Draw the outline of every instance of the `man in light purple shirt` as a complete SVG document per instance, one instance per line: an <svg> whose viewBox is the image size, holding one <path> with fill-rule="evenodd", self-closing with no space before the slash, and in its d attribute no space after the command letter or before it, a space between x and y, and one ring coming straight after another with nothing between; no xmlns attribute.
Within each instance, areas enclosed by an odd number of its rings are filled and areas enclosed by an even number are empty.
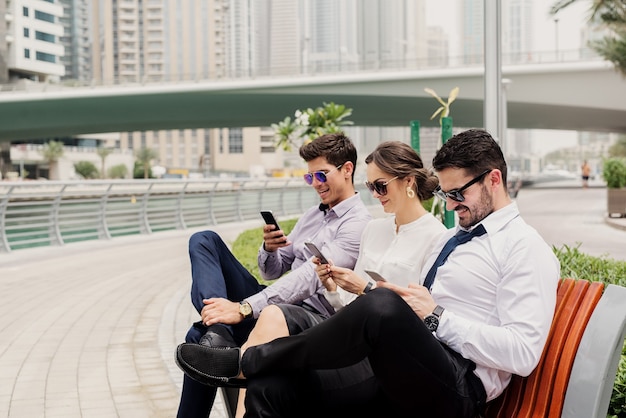
<svg viewBox="0 0 626 418"><path fill-rule="evenodd" d="M356 149L350 139L341 133L323 135L300 148L300 155L307 163L309 172L303 176L305 181L313 187L320 197L321 204L306 211L299 219L291 233L287 237L272 225L264 225L264 240L258 252L258 265L264 280L282 279L268 287L261 285L233 255L218 235L212 231L202 231L191 236L189 244L192 273L191 299L202 320L194 323L186 337L186 341L216 347L234 347L245 342L261 311L266 305L282 303L298 305L320 317L328 317L335 312L323 295L323 288L311 261L312 255L304 245L306 241L312 242L337 265L353 269L358 256L361 233L371 217L354 187L353 180L357 157ZM185 375L178 413L178 417L208 417L214 401L216 388L198 383Z"/></svg>

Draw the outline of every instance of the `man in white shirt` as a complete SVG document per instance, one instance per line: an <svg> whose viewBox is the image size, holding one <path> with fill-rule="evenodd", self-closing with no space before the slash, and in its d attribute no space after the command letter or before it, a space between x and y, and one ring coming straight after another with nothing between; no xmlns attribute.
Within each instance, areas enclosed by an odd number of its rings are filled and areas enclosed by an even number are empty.
<svg viewBox="0 0 626 418"><path fill-rule="evenodd" d="M560 266L552 251L535 230L524 222L507 192L507 166L499 146L486 131L470 130L454 136L439 150L432 161L441 186L434 193L446 200L447 209L456 211L460 226L446 233L427 261L418 282L405 287L380 282L377 289L358 299L324 322L300 334L249 348L240 356L239 349L219 351L192 345L180 345L179 356L189 362L190 373L202 379L245 377L249 380L246 401L247 416L271 417L286 416L338 416L357 412L363 416L474 417L483 410L485 403L500 395L514 374L526 376L534 370L542 353L554 313ZM329 388L303 372L315 369L337 369L357 363L368 358L381 393L374 399L360 399L349 387ZM345 404L336 403L344 393ZM332 404L326 401L331 394Z"/></svg>

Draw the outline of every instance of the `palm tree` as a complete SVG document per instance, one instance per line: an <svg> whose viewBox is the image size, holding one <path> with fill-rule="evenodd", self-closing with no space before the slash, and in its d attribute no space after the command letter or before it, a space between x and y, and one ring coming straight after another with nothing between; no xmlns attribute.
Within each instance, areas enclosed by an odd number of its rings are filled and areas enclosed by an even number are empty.
<svg viewBox="0 0 626 418"><path fill-rule="evenodd" d="M590 47L606 60L612 62L617 70L626 76L626 2L623 0L586 0L591 2L590 14L589 22L593 25L606 28L607 32L606 36L600 40L590 42ZM558 0L551 8L550 13L554 15L579 0Z"/></svg>
<svg viewBox="0 0 626 418"><path fill-rule="evenodd" d="M64 143L52 140L45 144L40 152L43 158L49 165L49 176L51 180L57 180L59 176L58 169L58 162L60 158L64 155Z"/></svg>
<svg viewBox="0 0 626 418"><path fill-rule="evenodd" d="M144 175L144 179L149 179L149 173L152 160L157 159L158 155L156 151L150 148L142 148L136 152L136 157L137 161L143 168Z"/></svg>
<svg viewBox="0 0 626 418"><path fill-rule="evenodd" d="M346 120L352 113L352 109L342 105L332 103L323 103L323 106L315 109L310 108L296 111L294 121L289 117L275 124L270 124L274 131L277 142L276 146L281 147L285 150L290 150L293 145L300 145L299 142L307 143L324 134L339 132L343 126L352 125L352 121Z"/></svg>
<svg viewBox="0 0 626 418"><path fill-rule="evenodd" d="M105 161L109 154L111 154L113 150L110 148L102 147L98 147L97 149L97 153L98 155L101 159L101 169L100 171L101 177L103 180L106 176L105 169Z"/></svg>
<svg viewBox="0 0 626 418"><path fill-rule="evenodd" d="M441 105L433 114L430 119L434 119L438 115L440 116L439 121L441 126L443 117L448 117L450 114L450 108L451 104L455 101L458 95L460 88L455 86L450 92L447 101L443 101L433 89L428 88L424 88L424 91L434 97Z"/></svg>

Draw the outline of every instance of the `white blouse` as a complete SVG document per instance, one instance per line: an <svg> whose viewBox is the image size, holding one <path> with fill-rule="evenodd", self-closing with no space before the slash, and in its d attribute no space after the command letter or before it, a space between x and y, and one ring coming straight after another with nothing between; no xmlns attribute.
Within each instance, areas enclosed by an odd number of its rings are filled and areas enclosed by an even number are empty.
<svg viewBox="0 0 626 418"><path fill-rule="evenodd" d="M367 280L373 281L364 270L370 270L378 273L389 282L406 287L410 282L421 283L420 274L425 261L442 235L446 230L445 226L431 214L427 214L410 223L400 226L396 233L395 215L370 221L365 228L361 238L359 255L354 270L357 275ZM325 296L337 311L355 299L357 295L347 292L339 287L336 292L323 291Z"/></svg>

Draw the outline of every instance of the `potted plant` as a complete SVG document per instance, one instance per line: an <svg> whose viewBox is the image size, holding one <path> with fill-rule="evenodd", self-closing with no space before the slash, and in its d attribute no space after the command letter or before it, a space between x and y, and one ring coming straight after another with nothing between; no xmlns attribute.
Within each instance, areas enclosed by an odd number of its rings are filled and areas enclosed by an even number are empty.
<svg viewBox="0 0 626 418"><path fill-rule="evenodd" d="M603 177L607 184L607 206L608 216L610 217L616 214L621 217L626 215L626 159L622 158L609 158L604 161L603 166Z"/></svg>

